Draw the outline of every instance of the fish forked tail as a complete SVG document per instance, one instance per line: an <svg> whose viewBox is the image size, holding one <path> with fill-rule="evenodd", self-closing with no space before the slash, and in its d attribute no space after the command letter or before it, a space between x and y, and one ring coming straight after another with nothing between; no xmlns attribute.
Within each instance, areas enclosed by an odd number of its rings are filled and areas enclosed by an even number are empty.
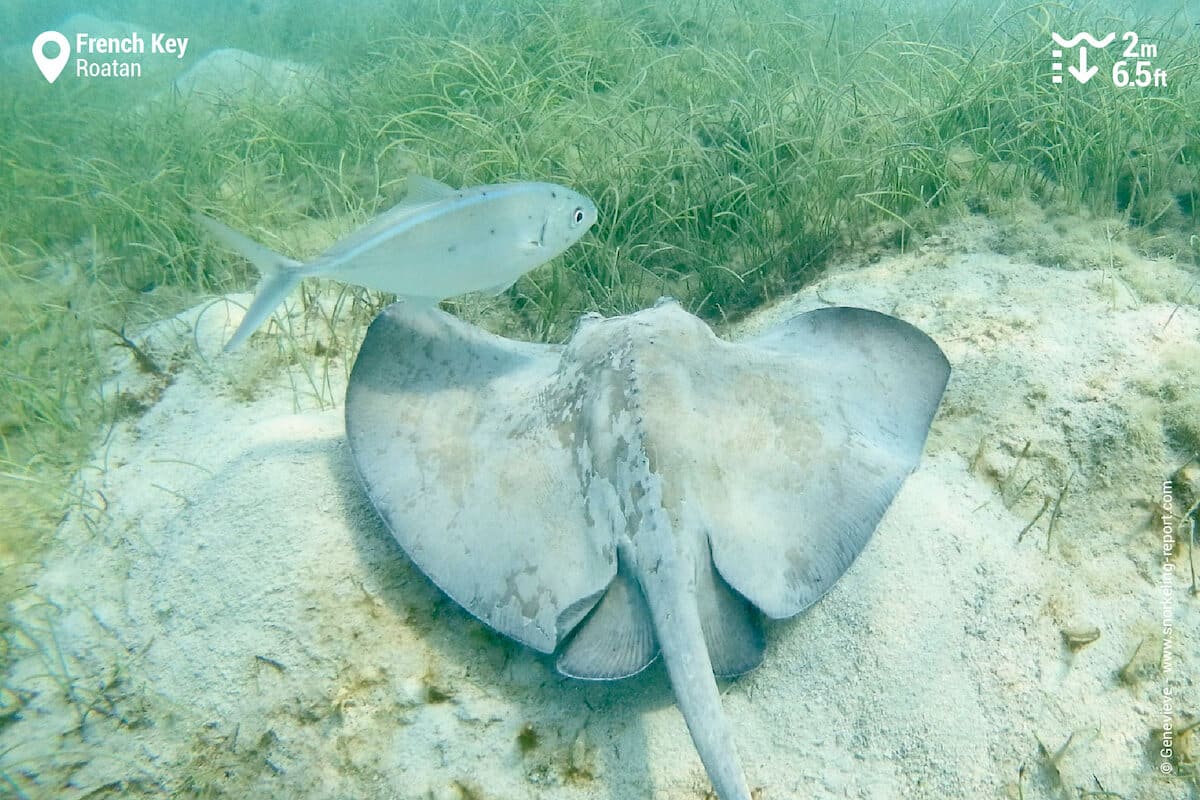
<svg viewBox="0 0 1200 800"><path fill-rule="evenodd" d="M263 278L258 292L236 331L224 348L225 353L232 351L248 338L270 315L274 310L298 284L304 276L301 262L283 256L218 221L199 213L194 213L191 218L222 245L237 252L255 265Z"/></svg>

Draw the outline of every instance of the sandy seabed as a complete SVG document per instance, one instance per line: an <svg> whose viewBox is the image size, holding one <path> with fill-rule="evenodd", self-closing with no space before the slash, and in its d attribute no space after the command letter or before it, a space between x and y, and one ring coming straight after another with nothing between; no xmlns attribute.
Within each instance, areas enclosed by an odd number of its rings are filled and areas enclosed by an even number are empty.
<svg viewBox="0 0 1200 800"><path fill-rule="evenodd" d="M1198 780L1160 775L1163 765L1186 771L1200 747L1183 737L1171 761L1158 756L1164 687L1171 689L1173 723L1187 726L1200 708L1195 678L1200 637L1185 540L1163 561L1163 484L1187 458L1171 435L1200 404L1200 311L1177 302L1197 278L1181 266L1120 254L1070 269L992 252L993 225L975 218L936 237L914 253L846 264L795 296L738 325L735 336L824 304L857 305L893 314L927 331L944 350L955 370L920 463L857 562L827 596L795 620L770 626L763 667L725 686L724 700L749 780L761 798L1063 798L1105 790L1127 800L1194 798ZM0 768L29 797L75 798L164 794L269 798L612 798L704 798L709 785L660 666L619 684L582 683L556 676L549 661L492 633L440 594L404 557L358 487L338 407L315 412L286 382L249 394L234 391L225 373L269 344L261 337L223 365L214 355L231 331L223 303L151 326L136 341L172 374L169 381L140 373L128 351L116 350L110 389L139 397L147 409L114 427L76 483L79 503L59 529L38 582L13 609L20 625L7 684L21 708L0 730ZM1174 513L1197 487L1187 472L1174 485ZM1172 614L1171 662L1163 661L1163 612ZM329 396L341 398L345 374L326 375ZM1163 591L1164 562L1176 582Z"/></svg>

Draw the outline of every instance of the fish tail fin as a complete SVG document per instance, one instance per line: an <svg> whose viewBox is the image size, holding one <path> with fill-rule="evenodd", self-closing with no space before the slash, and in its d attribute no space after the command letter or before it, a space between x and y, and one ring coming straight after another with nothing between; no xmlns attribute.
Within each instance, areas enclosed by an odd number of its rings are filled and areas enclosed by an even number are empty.
<svg viewBox="0 0 1200 800"><path fill-rule="evenodd" d="M256 266L262 277L260 288L245 316L224 350L228 352L236 348L258 328L304 277L300 262L283 256L216 220L195 212L192 219L202 227L220 244L239 253Z"/></svg>
<svg viewBox="0 0 1200 800"><path fill-rule="evenodd" d="M264 322L269 318L277 306L292 292L304 276L296 271L282 271L270 276L265 276L260 288L238 328L224 348L224 352L231 352L243 342Z"/></svg>

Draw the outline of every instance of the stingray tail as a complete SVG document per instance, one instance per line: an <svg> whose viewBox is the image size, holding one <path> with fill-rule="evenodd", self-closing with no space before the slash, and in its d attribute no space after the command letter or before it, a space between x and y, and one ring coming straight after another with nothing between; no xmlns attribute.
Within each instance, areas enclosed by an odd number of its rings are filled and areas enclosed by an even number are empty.
<svg viewBox="0 0 1200 800"><path fill-rule="evenodd" d="M730 728L721 705L719 692L703 636L701 623L695 599L680 586L668 593L674 597L659 596L652 590L648 599L662 655L678 705L717 795L722 800L750 800L750 795L737 753Z"/></svg>
<svg viewBox="0 0 1200 800"><path fill-rule="evenodd" d="M638 577L650 614L662 657L679 707L719 800L752 800L733 739L732 732L723 710L705 635L696 583L688 561L677 548L681 543L664 511L644 508L635 546ZM701 556L709 558L706 544ZM701 592L711 587L700 586Z"/></svg>
<svg viewBox="0 0 1200 800"><path fill-rule="evenodd" d="M256 330L299 283L305 274L302 263L275 252L235 230L205 215L194 213L193 220L207 231L220 244L239 253L254 264L262 276L262 281L259 291L236 331L224 348L227 353L236 348Z"/></svg>

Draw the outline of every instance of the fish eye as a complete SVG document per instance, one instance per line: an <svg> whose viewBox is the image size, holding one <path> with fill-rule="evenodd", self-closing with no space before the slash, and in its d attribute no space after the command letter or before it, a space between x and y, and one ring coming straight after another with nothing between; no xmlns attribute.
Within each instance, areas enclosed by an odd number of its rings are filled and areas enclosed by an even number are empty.
<svg viewBox="0 0 1200 800"><path fill-rule="evenodd" d="M585 215L583 209L577 206L574 210L572 218L575 225L581 224L584 220Z"/></svg>

